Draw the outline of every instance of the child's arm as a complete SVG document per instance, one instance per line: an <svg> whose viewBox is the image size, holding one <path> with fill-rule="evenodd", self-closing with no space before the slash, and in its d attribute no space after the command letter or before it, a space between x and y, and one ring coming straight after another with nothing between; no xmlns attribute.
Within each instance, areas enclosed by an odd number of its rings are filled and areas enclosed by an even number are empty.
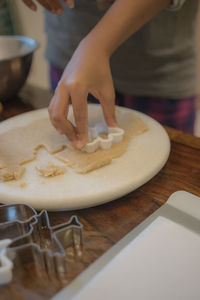
<svg viewBox="0 0 200 300"><path fill-rule="evenodd" d="M104 48L107 53L111 55L116 48L124 41L139 29L143 25L154 16L170 4L170 0L116 0L115 2L107 12L105 15L93 29L87 37L96 41L102 49Z"/></svg>
<svg viewBox="0 0 200 300"><path fill-rule="evenodd" d="M169 5L170 0L116 0L107 12L89 34L82 40L65 69L64 73L49 107L49 112L52 123L57 128L59 132L66 134L71 141L73 145L80 148L84 146L87 141L88 122L87 115L87 97L88 93L92 93L95 97L99 99L103 109L106 121L109 126L116 126L114 111L114 90L109 62L110 57L117 47L122 43L154 16ZM68 109L70 101L72 103L76 125L76 129L67 119Z"/></svg>

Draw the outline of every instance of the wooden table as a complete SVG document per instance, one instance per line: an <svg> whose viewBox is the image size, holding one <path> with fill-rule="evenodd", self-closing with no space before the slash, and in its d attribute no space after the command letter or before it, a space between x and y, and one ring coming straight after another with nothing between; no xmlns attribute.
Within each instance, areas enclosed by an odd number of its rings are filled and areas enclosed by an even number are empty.
<svg viewBox="0 0 200 300"><path fill-rule="evenodd" d="M48 299L66 285L83 270L116 243L130 231L144 220L164 203L174 191L184 190L200 196L200 142L199 138L175 130L170 128L166 128L171 140L171 152L168 161L161 171L152 179L147 183L133 192L115 201L99 206L87 209L70 212L61 212L49 213L51 225L59 224L67 221L72 214L76 214L83 225L83 253L79 261L75 260L74 256L67 257L68 270L68 274L62 278L48 278L47 274L37 266L30 265L24 266L24 269L15 269L13 282L9 285L0 287L0 299ZM7 105L0 119L5 119L14 115L32 109L32 107L25 105L19 100Z"/></svg>

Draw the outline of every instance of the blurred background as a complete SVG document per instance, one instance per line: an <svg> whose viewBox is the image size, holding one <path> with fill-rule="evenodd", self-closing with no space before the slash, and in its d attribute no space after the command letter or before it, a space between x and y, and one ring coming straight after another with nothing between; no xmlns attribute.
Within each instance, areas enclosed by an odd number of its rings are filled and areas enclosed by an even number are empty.
<svg viewBox="0 0 200 300"><path fill-rule="evenodd" d="M38 49L34 53L33 59L30 72L26 81L25 85L20 92L23 96L24 101L34 101L34 103L30 103L36 108L47 107L51 96L51 94L48 76L48 66L47 62L44 57L44 53L46 40L43 24L44 19L43 14L43 8L39 4L37 5L38 9L37 14L25 6L21 0L0 0L0 35L8 35L12 34L26 36L35 39L39 44ZM37 93L37 97L30 95L32 93ZM35 89L31 87L37 87Z"/></svg>
<svg viewBox="0 0 200 300"><path fill-rule="evenodd" d="M47 62L44 57L44 53L46 40L43 23L44 21L43 11L42 7L38 4L38 9L37 14L25 6L21 0L0 0L0 34L13 34L22 35L30 37L34 39L39 43L39 47L34 54L34 58L32 64L31 71L29 75L25 85L21 92L26 94L34 92L30 87L37 87L37 91L39 91L38 97L34 97L34 103L30 103L36 108L44 107L48 105L49 100L51 97L48 74L48 66ZM195 134L200 137L200 76L197 87L198 101L198 112L196 124L196 129ZM200 13L199 16L199 23L197 35L198 43L198 52L200 57ZM199 60L198 69L200 74L200 59ZM32 99L31 97L27 97L27 99Z"/></svg>
<svg viewBox="0 0 200 300"><path fill-rule="evenodd" d="M49 89L48 76L47 63L44 58L45 40L45 35L43 27L43 10L39 4L37 14L25 6L21 0L4 0L8 3L9 10L13 27L14 33L18 35L22 35L30 37L38 41L40 46L35 53L31 71L28 78L27 82L28 84L40 87L44 89Z"/></svg>

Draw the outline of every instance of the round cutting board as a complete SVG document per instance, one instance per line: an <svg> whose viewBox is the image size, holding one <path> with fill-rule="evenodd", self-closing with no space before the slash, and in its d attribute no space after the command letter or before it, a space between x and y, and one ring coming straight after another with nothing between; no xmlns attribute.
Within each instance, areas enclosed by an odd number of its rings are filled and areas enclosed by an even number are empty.
<svg viewBox="0 0 200 300"><path fill-rule="evenodd" d="M117 108L122 111L128 111L143 119L148 127L148 131L132 139L129 144L126 152L119 158L113 160L111 164L83 175L75 173L72 168L67 168L66 174L50 178L43 178L39 176L35 168L36 160L25 165L26 171L24 175L20 180L7 182L0 182L0 202L5 204L18 203L28 204L39 210L43 209L55 211L80 209L97 205L116 199L136 189L148 181L159 172L166 162L168 158L170 150L170 143L169 138L165 130L157 121L142 113L125 108ZM0 124L0 134L18 126L25 126L32 121L47 117L48 115L47 109L41 109L25 113L7 120ZM51 160L57 164L64 165L44 149L39 149L37 156L37 161L47 161ZM92 116L99 111L99 105L95 104L89 104L89 110Z"/></svg>

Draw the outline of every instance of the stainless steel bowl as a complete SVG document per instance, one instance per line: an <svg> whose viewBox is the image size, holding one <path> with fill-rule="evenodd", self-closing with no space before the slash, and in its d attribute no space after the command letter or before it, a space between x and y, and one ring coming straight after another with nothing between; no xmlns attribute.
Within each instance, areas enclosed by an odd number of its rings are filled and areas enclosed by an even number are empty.
<svg viewBox="0 0 200 300"><path fill-rule="evenodd" d="M4 102L3 101L16 95L20 89L24 84L28 76L31 65L34 52L38 46L38 43L34 40L30 38L21 36L0 36L0 101Z"/></svg>

